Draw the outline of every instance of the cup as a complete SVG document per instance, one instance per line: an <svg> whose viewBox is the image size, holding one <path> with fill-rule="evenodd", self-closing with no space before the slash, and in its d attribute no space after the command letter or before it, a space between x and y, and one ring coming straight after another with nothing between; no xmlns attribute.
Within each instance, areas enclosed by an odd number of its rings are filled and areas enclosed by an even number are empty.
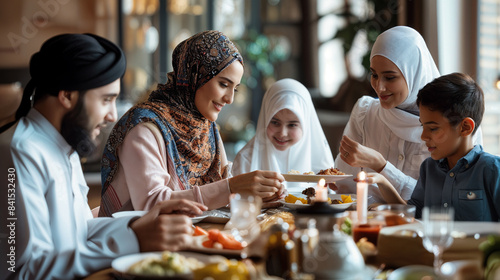
<svg viewBox="0 0 500 280"><path fill-rule="evenodd" d="M257 216L260 214L262 205L262 199L258 196L247 194L242 194L236 193L230 195L230 207L231 217L224 229L230 229L232 234L237 241L248 244L256 238L260 233L260 227L257 221Z"/></svg>
<svg viewBox="0 0 500 280"><path fill-rule="evenodd" d="M442 257L443 251L453 243L452 231L454 226L454 211L453 207L427 206L422 210L423 231L421 234L424 248L434 254L434 264L433 264L436 275L440 275L440 270L442 262Z"/></svg>
<svg viewBox="0 0 500 280"><path fill-rule="evenodd" d="M383 204L378 206L374 209L381 217L385 222L385 226L392 226L406 224L413 222L414 220L416 208L414 205L394 204Z"/></svg>
<svg viewBox="0 0 500 280"><path fill-rule="evenodd" d="M352 230L352 235L355 243L356 242L357 243L360 239L365 237L368 241L372 243L376 246L380 230L382 227L382 225L377 223L368 223L364 224L354 224Z"/></svg>

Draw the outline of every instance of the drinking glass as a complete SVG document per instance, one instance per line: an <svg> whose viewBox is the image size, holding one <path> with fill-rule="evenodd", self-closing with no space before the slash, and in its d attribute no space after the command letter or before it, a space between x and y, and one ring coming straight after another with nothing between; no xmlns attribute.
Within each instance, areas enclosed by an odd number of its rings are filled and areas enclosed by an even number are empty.
<svg viewBox="0 0 500 280"><path fill-rule="evenodd" d="M260 233L260 227L257 220L257 216L261 213L262 199L258 196L236 193L230 195L230 205L231 217L224 229L229 229L236 240L248 244L256 238Z"/></svg>
<svg viewBox="0 0 500 280"><path fill-rule="evenodd" d="M440 270L442 262L442 257L443 251L451 245L453 241L453 238L451 233L453 229L454 215L454 210L450 207L436 207L424 207L422 215L423 227L423 245L425 249L434 254L434 263L433 263L435 274L440 277Z"/></svg>

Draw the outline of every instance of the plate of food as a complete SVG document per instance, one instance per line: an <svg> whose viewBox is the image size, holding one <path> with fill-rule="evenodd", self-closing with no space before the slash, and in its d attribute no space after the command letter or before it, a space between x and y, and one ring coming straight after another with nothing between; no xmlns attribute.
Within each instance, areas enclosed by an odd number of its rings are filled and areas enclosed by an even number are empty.
<svg viewBox="0 0 500 280"><path fill-rule="evenodd" d="M282 201L286 207L292 209L296 209L305 207L309 206L311 201L313 201L315 194L314 188L307 188L303 193L304 197L290 194ZM328 194L328 201L331 207L340 210L344 210L348 208L352 205L356 203L356 194ZM307 197L311 197L308 200Z"/></svg>
<svg viewBox="0 0 500 280"><path fill-rule="evenodd" d="M140 253L123 256L113 260L111 265L113 269L124 276L128 277L144 279L193 279L193 270L199 269L210 263L222 262L227 259L223 257L214 255L206 255L193 252L176 252L165 251L161 252L154 252Z"/></svg>
<svg viewBox="0 0 500 280"><path fill-rule="evenodd" d="M227 257L240 259L242 251L245 246L240 242L234 239L234 237L227 230L223 230L213 229L205 230L199 227L195 227L192 246L186 250L190 251L208 254L215 254L225 256Z"/></svg>
<svg viewBox="0 0 500 280"><path fill-rule="evenodd" d="M282 202L284 206L289 208L292 209L297 209L309 206L309 204L305 203L307 204L301 203L288 203L282 200L281 202Z"/></svg>
<svg viewBox="0 0 500 280"><path fill-rule="evenodd" d="M191 217L191 220L193 224L195 224L202 221L203 220L208 217L210 216L208 215L201 215L199 216Z"/></svg>
<svg viewBox="0 0 500 280"><path fill-rule="evenodd" d="M357 198L356 194L328 194L329 199L332 201L331 205L333 208L340 209L346 209L350 207L352 205L356 203Z"/></svg>
<svg viewBox="0 0 500 280"><path fill-rule="evenodd" d="M345 179L354 176L352 175L343 173L338 168L332 168L321 170L316 174L312 171L308 172L302 172L294 170L289 171L287 174L282 174L286 181L291 182L318 182L321 178L325 179L325 183L333 183L337 181Z"/></svg>

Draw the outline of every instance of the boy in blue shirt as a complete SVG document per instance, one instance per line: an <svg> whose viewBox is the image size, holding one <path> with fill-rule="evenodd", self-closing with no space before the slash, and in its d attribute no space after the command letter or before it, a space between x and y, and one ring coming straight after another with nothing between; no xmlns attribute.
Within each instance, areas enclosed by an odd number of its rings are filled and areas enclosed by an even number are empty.
<svg viewBox="0 0 500 280"><path fill-rule="evenodd" d="M484 98L482 90L470 76L460 73L453 73L435 79L420 90L416 101L420 111L420 121L423 127L422 138L431 153L431 157L426 159L421 165L419 179L410 199L406 202L400 197L390 183L382 175L370 174L370 180L378 184L382 194L388 203L405 203L416 206L416 218L421 218L423 206L438 206L455 208L455 221L499 221L500 213L500 157L486 153L480 145L474 146L472 138L480 124L484 113Z"/></svg>

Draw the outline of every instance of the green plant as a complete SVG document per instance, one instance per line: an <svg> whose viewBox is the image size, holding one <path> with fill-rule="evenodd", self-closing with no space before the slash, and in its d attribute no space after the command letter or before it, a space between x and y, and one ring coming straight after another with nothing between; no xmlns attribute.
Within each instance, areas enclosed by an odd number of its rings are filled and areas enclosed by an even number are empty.
<svg viewBox="0 0 500 280"><path fill-rule="evenodd" d="M357 34L361 31L365 32L367 41L369 45L368 51L363 55L362 62L363 67L369 72L369 62L370 51L372 46L379 34L388 29L397 25L397 14L399 9L398 2L394 0L367 0L368 9L366 14L361 17L354 15L351 11L349 4L346 4L343 11L337 14L345 19L347 23L343 28L339 29L334 37L342 40L344 53L347 54L350 50Z"/></svg>
<svg viewBox="0 0 500 280"><path fill-rule="evenodd" d="M250 88L255 88L256 84L260 77L266 79L264 78L274 77L275 69L274 64L285 60L289 57L290 53L283 41L283 39L275 36L269 36L258 32L254 30L250 30L240 39L235 41L235 43L245 59L245 64L250 66L247 76L243 78L242 82Z"/></svg>

